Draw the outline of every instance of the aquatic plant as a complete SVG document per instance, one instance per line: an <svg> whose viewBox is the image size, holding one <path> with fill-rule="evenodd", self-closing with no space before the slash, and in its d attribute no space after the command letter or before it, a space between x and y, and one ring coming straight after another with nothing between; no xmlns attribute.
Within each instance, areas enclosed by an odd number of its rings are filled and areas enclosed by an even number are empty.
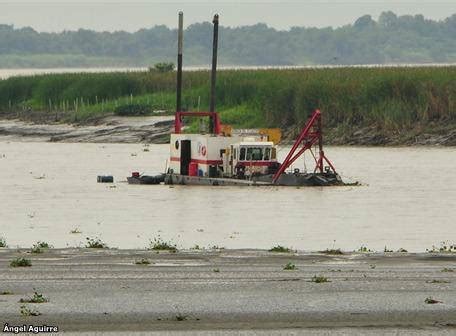
<svg viewBox="0 0 456 336"><path fill-rule="evenodd" d="M363 253L369 253L374 251L371 250L367 247L363 245L356 251Z"/></svg>
<svg viewBox="0 0 456 336"><path fill-rule="evenodd" d="M31 249L31 253L39 254L37 253L43 253L43 250L46 249L53 248L53 246L48 244L47 242L38 241L37 243L33 245Z"/></svg>
<svg viewBox="0 0 456 336"><path fill-rule="evenodd" d="M22 298L18 301L21 303L44 303L49 302L49 299L45 297L41 294L39 293L35 290L33 296L28 298Z"/></svg>
<svg viewBox="0 0 456 336"><path fill-rule="evenodd" d="M293 251L290 248L279 245L277 245L268 250L270 252L285 253L289 253Z"/></svg>
<svg viewBox="0 0 456 336"><path fill-rule="evenodd" d="M443 241L445 242L441 242L440 247L437 247L433 245L431 249L426 249L427 252L432 253L456 253L456 244L452 244L446 241L447 242Z"/></svg>
<svg viewBox="0 0 456 336"><path fill-rule="evenodd" d="M341 255L345 254L340 250L342 249L336 249L332 248L334 249L328 249L321 251L318 252L321 253L331 255Z"/></svg>
<svg viewBox="0 0 456 336"><path fill-rule="evenodd" d="M152 263L148 260L150 259L144 258L143 258L139 260L135 260L135 264L138 265L147 265Z"/></svg>
<svg viewBox="0 0 456 336"><path fill-rule="evenodd" d="M283 270L295 270L297 269L296 265L291 262L288 262L283 268Z"/></svg>
<svg viewBox="0 0 456 336"><path fill-rule="evenodd" d="M3 247L7 247L6 240L2 237L0 237L0 248Z"/></svg>
<svg viewBox="0 0 456 336"><path fill-rule="evenodd" d="M38 316L42 314L37 310L35 309L31 309L26 306L27 305L24 305L20 306L20 312L22 316Z"/></svg>
<svg viewBox="0 0 456 336"><path fill-rule="evenodd" d="M311 282L318 283L325 283L330 281L325 277L323 276L319 276L315 275L311 278Z"/></svg>
<svg viewBox="0 0 456 336"><path fill-rule="evenodd" d="M164 250L172 252L177 252L177 246L171 242L167 242L163 240L160 236L159 236L150 241L150 245L148 249L151 250L155 250L157 251Z"/></svg>
<svg viewBox="0 0 456 336"><path fill-rule="evenodd" d="M454 269L448 268L444 268L440 271L443 272L454 272Z"/></svg>
<svg viewBox="0 0 456 336"><path fill-rule="evenodd" d="M107 244L102 241L101 239L97 238L92 238L86 237L87 242L85 247L88 248L97 248L99 249L104 248L108 248Z"/></svg>
<svg viewBox="0 0 456 336"><path fill-rule="evenodd" d="M432 279L434 280L430 280L426 281L426 283L437 284L443 284L450 283L450 281L439 279Z"/></svg>
<svg viewBox="0 0 456 336"><path fill-rule="evenodd" d="M20 258L18 257L10 262L10 266L13 267L28 267L32 266L31 260L22 257Z"/></svg>
<svg viewBox="0 0 456 336"><path fill-rule="evenodd" d="M433 304L442 303L444 302L431 298L433 297L428 297L423 301L427 304Z"/></svg>
<svg viewBox="0 0 456 336"><path fill-rule="evenodd" d="M69 232L72 234L79 234L83 232L81 231L77 228L73 229Z"/></svg>

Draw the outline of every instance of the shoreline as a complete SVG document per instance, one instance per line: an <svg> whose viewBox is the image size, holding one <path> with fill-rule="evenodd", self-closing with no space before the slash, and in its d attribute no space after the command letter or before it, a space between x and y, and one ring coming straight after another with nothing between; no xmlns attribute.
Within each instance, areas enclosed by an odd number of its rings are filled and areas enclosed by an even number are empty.
<svg viewBox="0 0 456 336"><path fill-rule="evenodd" d="M351 334L363 334L376 328L388 328L392 330L414 330L414 335L427 335L429 330L453 332L456 324L456 253L348 253L341 255L329 255L318 253L275 253L262 250L211 250L201 251L189 250L172 253L165 251L100 249L81 248L47 249L41 254L26 253L26 249L1 248L0 253L0 292L10 294L0 295L0 322L12 324L57 325L61 331L81 332L169 331L190 330L208 332L219 329L229 332L236 330L313 330L352 330ZM45 303L19 303L20 299L32 296L35 290L50 300ZM9 262L16 257L31 259L32 267L10 267ZM21 316L20 305L39 312L40 316ZM424 303L429 296L440 302L434 304ZM315 276L327 279L322 283L315 282ZM151 264L134 264L146 258ZM288 263L295 265L294 269L284 270Z"/></svg>
<svg viewBox="0 0 456 336"><path fill-rule="evenodd" d="M58 123L47 120L23 120L15 118L0 118L0 140L27 142L93 143L132 143L167 144L173 128L174 116L165 115L161 116L129 117L121 117L109 115L80 124ZM420 147L425 146L436 147L440 146L447 147L456 146L456 125L436 125L431 126L428 130L423 130L418 126L414 129L390 135L385 135L374 127L364 127L357 129L344 130L331 128L325 131L325 144L332 146L401 147ZM294 131L284 130L282 145L289 145L293 144L295 137Z"/></svg>

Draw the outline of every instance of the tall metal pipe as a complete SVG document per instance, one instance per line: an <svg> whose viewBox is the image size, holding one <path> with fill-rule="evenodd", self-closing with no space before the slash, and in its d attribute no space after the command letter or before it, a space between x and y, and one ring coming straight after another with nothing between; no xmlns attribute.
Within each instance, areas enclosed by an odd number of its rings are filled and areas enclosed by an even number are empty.
<svg viewBox="0 0 456 336"><path fill-rule="evenodd" d="M217 13L214 17L213 22L214 26L213 31L213 48L212 63L211 82L211 86L210 107L210 112L215 112L216 94L216 81L217 61L218 39L218 37L219 15Z"/></svg>
<svg viewBox="0 0 456 336"><path fill-rule="evenodd" d="M183 12L179 12L178 35L178 47L177 70L177 77L176 100L176 112L180 112L182 108L182 67L183 39Z"/></svg>

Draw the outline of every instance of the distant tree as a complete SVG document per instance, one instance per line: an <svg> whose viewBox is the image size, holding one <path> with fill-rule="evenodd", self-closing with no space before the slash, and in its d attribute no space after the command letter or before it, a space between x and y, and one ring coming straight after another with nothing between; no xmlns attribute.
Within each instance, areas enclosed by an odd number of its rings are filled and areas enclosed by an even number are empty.
<svg viewBox="0 0 456 336"><path fill-rule="evenodd" d="M153 70L157 70L159 72L166 73L164 72L169 72L173 71L175 67L174 63L170 62L161 62L155 64Z"/></svg>

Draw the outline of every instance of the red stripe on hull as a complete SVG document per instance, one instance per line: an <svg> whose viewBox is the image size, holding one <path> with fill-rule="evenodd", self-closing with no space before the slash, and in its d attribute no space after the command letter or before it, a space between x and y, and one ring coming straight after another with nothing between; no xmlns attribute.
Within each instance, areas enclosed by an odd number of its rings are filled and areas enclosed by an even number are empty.
<svg viewBox="0 0 456 336"><path fill-rule="evenodd" d="M219 160L205 160L195 159L191 159L191 162L194 163L209 165L216 165L223 164L223 161ZM171 157L170 160L176 162L180 162L180 158L178 157Z"/></svg>

